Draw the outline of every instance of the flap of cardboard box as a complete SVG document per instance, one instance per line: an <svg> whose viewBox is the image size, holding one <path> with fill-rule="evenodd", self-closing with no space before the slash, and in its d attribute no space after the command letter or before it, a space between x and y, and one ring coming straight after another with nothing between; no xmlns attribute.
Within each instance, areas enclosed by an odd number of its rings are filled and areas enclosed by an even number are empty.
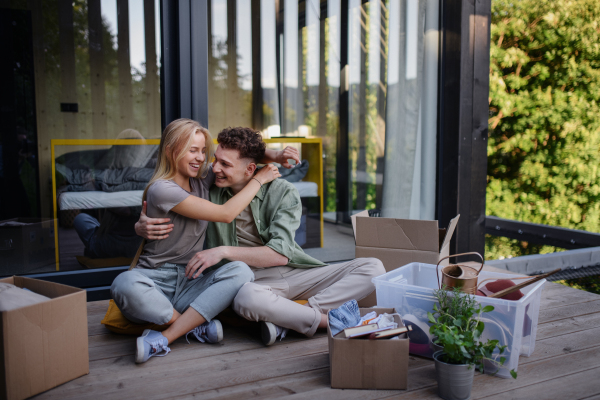
<svg viewBox="0 0 600 400"><path fill-rule="evenodd" d="M439 251L439 240L438 225L437 221L396 219L392 218L376 218L366 217L361 213L353 217L353 223L356 245L367 247L388 248L412 250Z"/></svg>
<svg viewBox="0 0 600 400"><path fill-rule="evenodd" d="M451 220L447 229L446 230L446 234L442 243L441 243L439 251L440 251L440 256L443 257L449 255L449 250L450 242L457 225L458 221L460 217L460 213L456 217Z"/></svg>

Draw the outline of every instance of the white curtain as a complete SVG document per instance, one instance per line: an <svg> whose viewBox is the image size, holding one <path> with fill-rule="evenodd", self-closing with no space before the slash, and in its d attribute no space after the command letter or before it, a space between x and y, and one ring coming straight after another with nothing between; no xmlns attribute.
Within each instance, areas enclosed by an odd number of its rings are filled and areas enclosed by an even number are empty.
<svg viewBox="0 0 600 400"><path fill-rule="evenodd" d="M437 107L438 78L439 2L435 0L391 0L390 5L388 74L386 118L385 163L383 181L382 215L386 217L417 219L434 219L435 211Z"/></svg>

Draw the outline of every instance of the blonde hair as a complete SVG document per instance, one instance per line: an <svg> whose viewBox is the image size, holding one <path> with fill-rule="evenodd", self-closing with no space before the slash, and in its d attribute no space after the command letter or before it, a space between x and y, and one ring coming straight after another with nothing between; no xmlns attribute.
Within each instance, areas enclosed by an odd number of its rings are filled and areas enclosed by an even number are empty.
<svg viewBox="0 0 600 400"><path fill-rule="evenodd" d="M208 173L210 164L214 155L214 146L212 138L208 130L200 125L198 122L190 119L182 118L173 121L166 127L161 136L158 152L158 158L155 170L150 180L143 193L142 204L146 199L148 190L152 184L159 180L169 180L175 177L178 171L177 168L178 163L185 155L187 151L191 148L193 140L195 134L202 133L205 139L205 159L198 173L197 177L204 179ZM144 238L130 266L130 270L136 266L146 241Z"/></svg>

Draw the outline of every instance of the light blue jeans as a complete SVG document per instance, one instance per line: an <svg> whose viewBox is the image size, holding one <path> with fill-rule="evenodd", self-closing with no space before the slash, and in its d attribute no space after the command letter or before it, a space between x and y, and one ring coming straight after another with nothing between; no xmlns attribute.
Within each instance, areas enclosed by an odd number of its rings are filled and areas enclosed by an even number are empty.
<svg viewBox="0 0 600 400"><path fill-rule="evenodd" d="M126 318L135 323L150 322L161 325L170 321L173 315L173 308L181 314L191 307L209 321L230 305L239 290L245 283L253 281L254 275L250 268L243 262L232 262L213 270L206 271L196 279L188 279L185 275L185 265L167 263L155 269L136 268L122 273L114 280L111 286L111 294L116 304Z"/></svg>

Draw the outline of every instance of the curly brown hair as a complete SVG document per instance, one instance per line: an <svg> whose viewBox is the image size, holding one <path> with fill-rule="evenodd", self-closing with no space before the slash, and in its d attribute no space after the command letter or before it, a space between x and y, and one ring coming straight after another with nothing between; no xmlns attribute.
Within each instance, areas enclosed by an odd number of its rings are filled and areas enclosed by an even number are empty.
<svg viewBox="0 0 600 400"><path fill-rule="evenodd" d="M217 139L219 145L224 148L238 150L240 153L239 158L248 158L258 164L264 157L266 144L263 140L260 132L246 127L228 127L219 132Z"/></svg>

